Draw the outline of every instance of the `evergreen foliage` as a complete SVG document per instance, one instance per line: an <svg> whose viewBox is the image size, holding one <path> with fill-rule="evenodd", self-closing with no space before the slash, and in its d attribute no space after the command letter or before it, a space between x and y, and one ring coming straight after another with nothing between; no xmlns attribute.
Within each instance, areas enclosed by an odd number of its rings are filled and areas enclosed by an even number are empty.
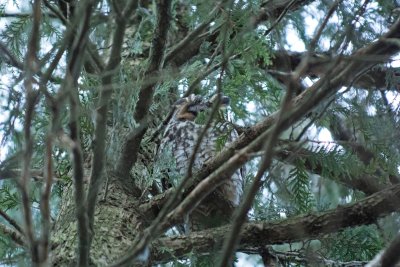
<svg viewBox="0 0 400 267"><path fill-rule="evenodd" d="M128 249L137 236L146 236L142 230L161 219L157 216L173 193L160 193L161 181L167 168L175 190L183 177L172 171L176 166L169 150L155 155L173 102L186 94L193 93L209 97L220 91L231 99L229 108L216 116L213 123L231 122L241 135L238 145L228 151L232 153L219 167L224 166L244 149L251 147L256 138L269 131L257 148L249 151L235 167L245 164L247 197L260 167L272 157L270 166L264 171L245 222L278 225L311 215L317 215L359 202L374 194L393 187L400 181L399 102L399 73L394 56L400 51L397 37L381 38L397 21L399 8L394 1L197 1L172 1L167 37L158 64L151 69L157 50L155 43L160 38L158 13L165 1L138 1L130 14L123 13L132 1L76 1L74 16L65 18L58 1L13 1L0 6L0 266L50 266L53 259L60 265L76 263L82 238L79 228L79 206L75 201L77 165L83 169L84 209L90 206L86 193L99 184L94 219L87 215L86 229L92 245L90 263L100 266L108 266L123 259L130 252L116 250L117 244L109 242L108 236L123 240L117 245ZM241 243L235 250L249 254L249 263L268 266L273 261L280 266L324 266L329 259L339 266L346 262L361 264L371 261L395 239L399 229L398 202L393 196L393 205L372 218L367 206L360 210L360 221L341 225L335 230L301 228L289 238L270 243L257 240ZM160 221L160 230L150 237L151 242L189 238L192 251L165 246L150 248L149 261L157 266L210 266L224 259L222 239L196 246L203 239L201 235L180 236L174 228L161 228L181 224L184 218L174 219L175 207L186 200L194 186L213 172L213 160L190 179L168 211L168 221ZM97 182L89 182L99 142L97 138L103 138L104 144ZM50 253L34 258L34 246L44 246L46 229L50 231ZM29 58L34 23L39 23L38 48L34 58ZM379 54L371 54L366 48L377 40L391 47ZM85 27L86 3L93 3L85 41L77 38ZM49 168L53 177L49 198L49 217L45 216L46 188ZM217 139L217 151L224 155L230 132ZM74 107L78 115L79 139L73 139ZM365 65L345 76L346 66L360 61ZM223 227L204 231L229 236L231 230ZM115 218L101 218L101 208L111 213L120 208ZM114 37L122 23L126 25L123 41ZM197 116L196 123L204 125L210 114L205 112ZM243 266L246 257L236 253L235 266ZM34 16L34 3L39 3L41 14L39 22ZM75 59L78 64L78 78L69 68ZM27 226L26 205L31 213L33 223ZM110 58L120 40L121 52L114 58ZM76 161L76 148L82 150L82 163ZM139 207L156 202L146 214ZM182 48L178 45L191 33L192 37ZM133 162L126 175L123 170L130 158ZM26 229L21 233L7 217ZM141 102L149 104L144 111L137 111ZM118 192L119 187L131 189L131 194ZM269 140L273 140L273 150L265 150ZM137 112L144 114L144 119L134 120ZM310 107L295 109L308 101ZM33 233L33 241L29 239L29 226ZM287 93L293 101L286 105ZM18 244L18 236L24 240L25 244ZM78 104L72 104L76 92ZM106 64L117 60L115 67ZM325 16L331 16L324 26ZM103 126L106 136L100 136ZM131 149L135 154L123 154ZM25 170L30 174L23 180ZM311 92L320 83L321 88ZM210 173L203 177L201 171ZM139 197L133 189L139 189Z"/></svg>

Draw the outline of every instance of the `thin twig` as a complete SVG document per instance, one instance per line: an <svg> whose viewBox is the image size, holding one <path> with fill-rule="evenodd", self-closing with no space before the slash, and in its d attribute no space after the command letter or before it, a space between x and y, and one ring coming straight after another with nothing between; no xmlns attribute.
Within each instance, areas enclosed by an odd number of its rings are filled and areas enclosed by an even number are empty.
<svg viewBox="0 0 400 267"><path fill-rule="evenodd" d="M337 8L339 4L342 0L336 0L332 5L328 12L327 13L322 23L319 27L313 38L310 42L308 53L311 55L314 51L319 40L322 34L322 33L326 26L329 20L332 16L334 12Z"/></svg>
<svg viewBox="0 0 400 267"><path fill-rule="evenodd" d="M0 210L0 216L2 217L11 225L22 235L24 235L23 229L22 229L16 221L9 216L8 215L6 212L1 209Z"/></svg>
<svg viewBox="0 0 400 267"><path fill-rule="evenodd" d="M17 13L10 13L12 12L4 13L3 12L0 14L0 18L23 18L32 17L32 13L25 13L21 12ZM52 18L56 18L58 17L51 13L43 13L43 16L46 16Z"/></svg>

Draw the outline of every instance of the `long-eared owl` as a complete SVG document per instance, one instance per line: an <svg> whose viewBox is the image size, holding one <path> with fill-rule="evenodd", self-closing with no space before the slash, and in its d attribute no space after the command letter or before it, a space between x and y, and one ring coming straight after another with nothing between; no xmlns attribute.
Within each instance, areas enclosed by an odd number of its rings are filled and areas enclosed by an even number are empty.
<svg viewBox="0 0 400 267"><path fill-rule="evenodd" d="M164 175L162 186L165 190L170 186L176 186L185 175L200 133L205 125L201 123L200 119L206 120L208 115L206 111L210 111L216 99L216 95L209 99L205 99L201 96L197 95L189 95L191 96L179 99L174 105L175 111L164 132L157 154L158 160L164 163ZM192 213L189 220L190 230L197 230L219 225L227 222L232 214L234 208L238 206L243 193L243 169L239 169L229 179L224 181L211 195L219 195L228 203L229 208L221 207L217 201L212 201L212 196L205 199ZM205 163L216 155L216 154L235 139L238 135L232 124L223 119L214 123L208 130L202 141L194 162L193 168L193 172L199 170ZM222 96L220 100L220 108L226 107L230 101L228 97Z"/></svg>

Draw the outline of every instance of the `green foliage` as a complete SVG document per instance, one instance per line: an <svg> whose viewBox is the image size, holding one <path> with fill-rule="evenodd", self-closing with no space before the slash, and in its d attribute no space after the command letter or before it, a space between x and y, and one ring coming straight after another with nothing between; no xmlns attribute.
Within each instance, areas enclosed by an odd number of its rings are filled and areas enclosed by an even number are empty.
<svg viewBox="0 0 400 267"><path fill-rule="evenodd" d="M0 189L0 207L5 210L14 209L18 207L19 207L20 202L20 198L14 184L11 183L7 181L3 181L2 183L2 187Z"/></svg>
<svg viewBox="0 0 400 267"><path fill-rule="evenodd" d="M0 35L5 42L18 57L22 58L26 51L26 45L28 37L27 32L28 28L32 23L31 17L27 16L23 16L18 18L11 21L6 25L4 30L2 31Z"/></svg>
<svg viewBox="0 0 400 267"><path fill-rule="evenodd" d="M364 172L365 166L361 165L358 159L351 153L347 153L339 146L335 146L330 149L328 149L322 146L315 146L310 149L314 153L308 159L310 162L312 168L315 169L322 165L321 176L331 178L329 179L337 180L338 177L342 175L346 176L351 175L349 176L360 174Z"/></svg>
<svg viewBox="0 0 400 267"><path fill-rule="evenodd" d="M295 213L303 213L310 212L315 206L315 200L313 195L311 191L310 181L309 176L306 170L303 162L299 161L294 168L290 171L287 183L288 185L288 189L291 194L293 203L295 206Z"/></svg>
<svg viewBox="0 0 400 267"><path fill-rule="evenodd" d="M156 19L155 3L142 3L128 18L121 63L113 72L112 94L107 115L107 128L106 153L107 171L115 166L126 137L138 124L133 117L140 89L145 85L156 83L154 95L148 118L148 130L142 142L137 162L131 174L135 182L143 189L165 177L176 187L183 175L178 173L170 149L155 155L159 135L153 140L151 136L161 124L176 99L193 87L195 93L207 97L220 90L232 100L227 112L218 112L212 131L222 131L216 143L216 151L222 151L232 133L230 129L218 129L219 123L231 120L242 126L254 125L279 109L286 90L277 73L289 78L295 62L288 58L287 66L277 70L274 55L277 50L292 52L308 46L332 5L332 1L296 1L294 11L281 9L271 12L270 1L238 1L221 4L216 10L218 14L209 27L191 40L180 59L182 65L165 61L164 68L152 77L145 76ZM320 117L310 114L303 118L305 122L313 120L311 127L318 133L314 136L308 130L303 137L310 141L301 147L307 151L306 155L292 155L296 160L278 158L282 148L278 146L272 167L268 170L263 188L258 192L249 216L250 220L276 221L292 216L300 216L310 212L332 209L343 203L355 202L366 195L342 182L367 175L384 184L388 184L388 177L399 177L400 151L397 101L399 80L398 69L394 68L386 74L387 91L352 87L338 93L327 110L323 102L315 111ZM45 149L49 131L55 123L60 126L54 137L52 156L56 180L51 193L51 215L57 215L60 198L65 185L71 182L70 148L62 142L69 134L69 115L68 94L60 96L60 86L66 72L65 56L61 59L51 80L39 89L40 79L63 41L66 27L43 4L40 31L39 72L34 74L34 90L40 91L32 122L33 157L30 168L41 171L45 168ZM6 171L21 168L22 157L20 153L25 149L23 130L26 108L24 80L25 69L19 70L3 63L8 59L2 51L0 56L0 103L1 173L6 175L0 179L0 208L18 219L21 201L15 181ZM341 1L322 33L314 52L322 52L326 55L349 54L354 50L377 38L397 18L396 1L377 0L372 3L363 11L364 1ZM297 247L301 253L315 241L321 244L316 253L330 259L341 261L369 260L398 232L397 215L393 215L378 232L375 226L363 226L328 235L315 240L283 245L285 252ZM90 163L94 141L95 116L101 90L111 90L102 86L103 73L92 72L86 65L78 80L80 141L86 168ZM217 6L213 1L193 0L189 1L173 1L172 22L166 42L168 54L184 37L215 15L210 12ZM101 1L91 21L89 38L91 51L82 56L88 65L92 63L92 56L97 54L107 63L114 32L119 1ZM7 17L6 4L0 4L0 12L4 27L0 31L1 42L22 63L27 50L27 42L32 26L31 7L15 0L13 5L22 13ZM0 258L12 261L16 265L28 258L25 250L14 246L12 241L0 233ZM31 179L29 189L35 226L41 220L38 205L43 184ZM203 258L193 253L190 259L174 261L174 266L211 266L217 257L212 250L213 256ZM59 118L55 121L50 107L51 97L66 97L59 108ZM259 156L251 154L256 159L247 164L247 182L251 183L259 163ZM326 147L318 134L322 129L330 131L334 140ZM368 162L363 162L353 145L360 145L372 155ZM348 131L351 140L340 140L339 125ZM196 123L205 124L210 113L202 112L196 119ZM261 15L267 15L269 19L252 28ZM377 66L372 70L387 71L387 66ZM304 85L318 80L314 76L312 81L304 78ZM286 142L290 143L295 135L293 130ZM289 261L288 266L301 266ZM292 128L304 128L302 123ZM369 82L369 77L363 77L365 83ZM195 48L198 41L202 42L200 47ZM56 1L47 1L53 5Z"/></svg>
<svg viewBox="0 0 400 267"><path fill-rule="evenodd" d="M26 253L20 248L16 246L15 245L12 240L8 238L1 235L0 236L0 264L2 264L2 266L27 266L26 261Z"/></svg>
<svg viewBox="0 0 400 267"><path fill-rule="evenodd" d="M384 244L383 240L381 239L375 226L364 226L360 227L348 229L336 234L332 234L321 239L322 247L321 252L324 257L344 261L350 261L354 260L363 261L369 261L383 248Z"/></svg>

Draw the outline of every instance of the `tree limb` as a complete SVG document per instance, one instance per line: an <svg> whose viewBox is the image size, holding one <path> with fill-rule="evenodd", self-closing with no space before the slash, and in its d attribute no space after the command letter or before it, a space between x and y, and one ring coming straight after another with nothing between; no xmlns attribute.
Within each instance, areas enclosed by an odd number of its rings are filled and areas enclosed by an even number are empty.
<svg viewBox="0 0 400 267"><path fill-rule="evenodd" d="M263 69L274 77L279 81L283 83L291 71L293 71L300 63L303 57L305 57L307 52L294 52L280 50L273 52L270 65L266 65L261 59L259 62L259 67ZM387 67L379 66L380 67L375 67L368 71L353 83L353 86L358 88L386 90L387 88L387 78L389 71L394 71ZM309 66L307 70L307 76L314 78L319 78L325 75L331 66L334 59L330 54L325 53L315 53L311 55ZM347 81L344 86L348 85L352 81ZM388 88L394 90L395 88Z"/></svg>
<svg viewBox="0 0 400 267"><path fill-rule="evenodd" d="M22 235L24 235L24 233L22 229L16 221L9 216L8 215L6 212L1 209L0 210L0 216L2 217L11 225Z"/></svg>
<svg viewBox="0 0 400 267"><path fill-rule="evenodd" d="M9 236L12 241L21 246L27 246L26 241L22 234L21 233L12 229L5 225L0 223L0 232L6 236Z"/></svg>
<svg viewBox="0 0 400 267"><path fill-rule="evenodd" d="M268 221L245 223L240 234L241 240L237 251L244 251L267 245L290 243L301 241L307 239L315 239L327 234L338 232L348 227L352 227L371 224L375 223L377 219L396 211L400 211L400 185L395 185L383 190L355 203L337 207L338 208L329 211L298 216L283 220L270 222ZM187 236L164 237L157 240L152 243L151 255L150 259L154 262L162 262L171 260L175 258L180 258L192 252L197 253L208 253L211 247L217 249L221 248L223 238L230 229L230 225L226 226L195 232Z"/></svg>
<svg viewBox="0 0 400 267"><path fill-rule="evenodd" d="M190 59L197 55L201 46L204 42L208 42L215 43L219 34L219 30L215 30L207 35L203 35L193 40L187 48L181 50L175 54L173 58L168 58L168 62L176 66L180 66L187 62ZM292 0L274 0L272 1L266 1L262 4L258 13L254 15L254 18L252 24L252 28L263 22L268 20L272 18L279 17L275 14L281 14ZM311 2L311 0L295 0L291 6L290 5L289 11L294 11L303 6Z"/></svg>

